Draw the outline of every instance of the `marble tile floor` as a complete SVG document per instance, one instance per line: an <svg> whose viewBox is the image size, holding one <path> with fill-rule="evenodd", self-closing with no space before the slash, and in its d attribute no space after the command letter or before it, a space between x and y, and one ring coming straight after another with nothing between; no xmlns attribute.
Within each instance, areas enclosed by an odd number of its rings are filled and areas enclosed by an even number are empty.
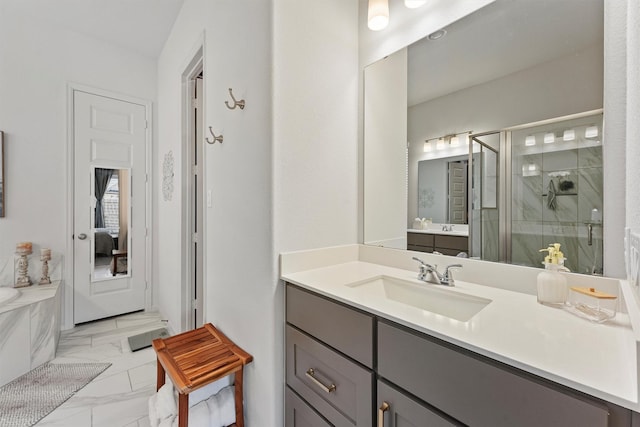
<svg viewBox="0 0 640 427"><path fill-rule="evenodd" d="M51 363L108 362L112 364L108 369L51 413L35 425L39 427L59 426L70 427L138 427L149 426L148 413L148 398L155 392L156 374L155 353L151 347L131 353L127 337L165 326L156 312L140 312L80 325L71 330L62 331L56 357Z"/></svg>

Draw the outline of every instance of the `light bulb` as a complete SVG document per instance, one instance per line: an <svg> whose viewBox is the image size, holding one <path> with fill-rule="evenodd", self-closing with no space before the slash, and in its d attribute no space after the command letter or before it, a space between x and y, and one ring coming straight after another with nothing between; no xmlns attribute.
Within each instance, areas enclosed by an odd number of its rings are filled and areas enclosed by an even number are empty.
<svg viewBox="0 0 640 427"><path fill-rule="evenodd" d="M430 142L429 141L425 141L423 148L423 152L431 152L432 150L432 146Z"/></svg>
<svg viewBox="0 0 640 427"><path fill-rule="evenodd" d="M436 147L437 150L441 150L445 148L445 142L443 138L441 138L437 140Z"/></svg>
<svg viewBox="0 0 640 427"><path fill-rule="evenodd" d="M460 145L459 139L457 135L455 135L451 137L450 144L452 147L456 147Z"/></svg>
<svg viewBox="0 0 640 427"><path fill-rule="evenodd" d="M552 133L546 133L544 136L544 143L546 144L555 142L555 135Z"/></svg>
<svg viewBox="0 0 640 427"><path fill-rule="evenodd" d="M597 137L599 133L598 128L597 126L589 126L591 127L587 127L585 131L585 138L595 138Z"/></svg>
<svg viewBox="0 0 640 427"><path fill-rule="evenodd" d="M374 31L378 31L386 28L389 22L389 9L388 0L369 0L368 15L368 28Z"/></svg>
<svg viewBox="0 0 640 427"><path fill-rule="evenodd" d="M530 135L525 138L525 146L532 146L536 145L536 140L535 136L531 135Z"/></svg>
<svg viewBox="0 0 640 427"><path fill-rule="evenodd" d="M571 141L575 139L575 131L572 129L568 129L570 130L565 130L563 134L563 140L566 141Z"/></svg>
<svg viewBox="0 0 640 427"><path fill-rule="evenodd" d="M405 6L412 9L415 8L417 8L424 5L426 2L426 0L405 0Z"/></svg>

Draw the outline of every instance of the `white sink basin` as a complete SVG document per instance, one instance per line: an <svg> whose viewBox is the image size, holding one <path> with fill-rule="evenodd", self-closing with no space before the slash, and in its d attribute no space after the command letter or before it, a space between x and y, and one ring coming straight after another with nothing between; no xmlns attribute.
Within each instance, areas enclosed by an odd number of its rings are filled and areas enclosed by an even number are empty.
<svg viewBox="0 0 640 427"><path fill-rule="evenodd" d="M489 304L491 300L474 296L467 295L445 289L440 285L426 284L419 284L387 276L379 276L374 278L363 281L347 284L347 286L378 295L384 298L464 322L467 321Z"/></svg>

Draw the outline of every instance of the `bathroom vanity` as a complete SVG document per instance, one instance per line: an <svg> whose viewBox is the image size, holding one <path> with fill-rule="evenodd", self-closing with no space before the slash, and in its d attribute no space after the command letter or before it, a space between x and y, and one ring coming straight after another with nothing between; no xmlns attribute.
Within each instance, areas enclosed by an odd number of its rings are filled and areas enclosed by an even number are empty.
<svg viewBox="0 0 640 427"><path fill-rule="evenodd" d="M456 255L462 252L469 253L468 234L461 232L442 232L431 230L415 230L411 229L407 231L407 249L422 252L438 252L445 255Z"/></svg>
<svg viewBox="0 0 640 427"><path fill-rule="evenodd" d="M286 425L339 426L399 426L404 421L414 425L531 426L636 426L638 405L637 339L628 314L620 314L612 324L594 324L564 311L543 306L524 288L507 290L456 279L456 287L448 288L417 282L407 252L353 245L344 247L282 255L282 278L286 284ZM497 268L496 275L511 276L518 274L518 267L462 260L468 277ZM522 268L521 281L533 280L536 269ZM611 279L597 279L605 289L619 282ZM424 254L440 260L447 258Z"/></svg>

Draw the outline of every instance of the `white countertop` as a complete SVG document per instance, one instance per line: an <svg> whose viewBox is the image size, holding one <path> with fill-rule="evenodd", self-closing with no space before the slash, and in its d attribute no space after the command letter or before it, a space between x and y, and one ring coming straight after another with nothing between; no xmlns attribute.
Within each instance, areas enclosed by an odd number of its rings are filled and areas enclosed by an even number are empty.
<svg viewBox="0 0 640 427"><path fill-rule="evenodd" d="M631 326L630 316L639 319L635 311L619 315L608 323L596 324L575 316L566 311L538 304L534 295L456 280L456 287L446 287L448 291L486 298L493 301L465 323L384 298L374 292L368 293L345 285L384 275L414 282L423 286L438 286L417 281L415 271L353 259L352 253L348 261L322 265L307 258L302 264L296 256L297 268L287 268L295 262L284 261L281 279L337 300L523 370L602 399L639 412L638 398L638 373L637 336ZM342 259L325 250L324 257L335 262Z"/></svg>
<svg viewBox="0 0 640 427"><path fill-rule="evenodd" d="M444 235L459 236L463 236L468 237L468 230L460 230L444 231L440 229L434 228L428 229L408 229L407 232L414 233L433 234Z"/></svg>

